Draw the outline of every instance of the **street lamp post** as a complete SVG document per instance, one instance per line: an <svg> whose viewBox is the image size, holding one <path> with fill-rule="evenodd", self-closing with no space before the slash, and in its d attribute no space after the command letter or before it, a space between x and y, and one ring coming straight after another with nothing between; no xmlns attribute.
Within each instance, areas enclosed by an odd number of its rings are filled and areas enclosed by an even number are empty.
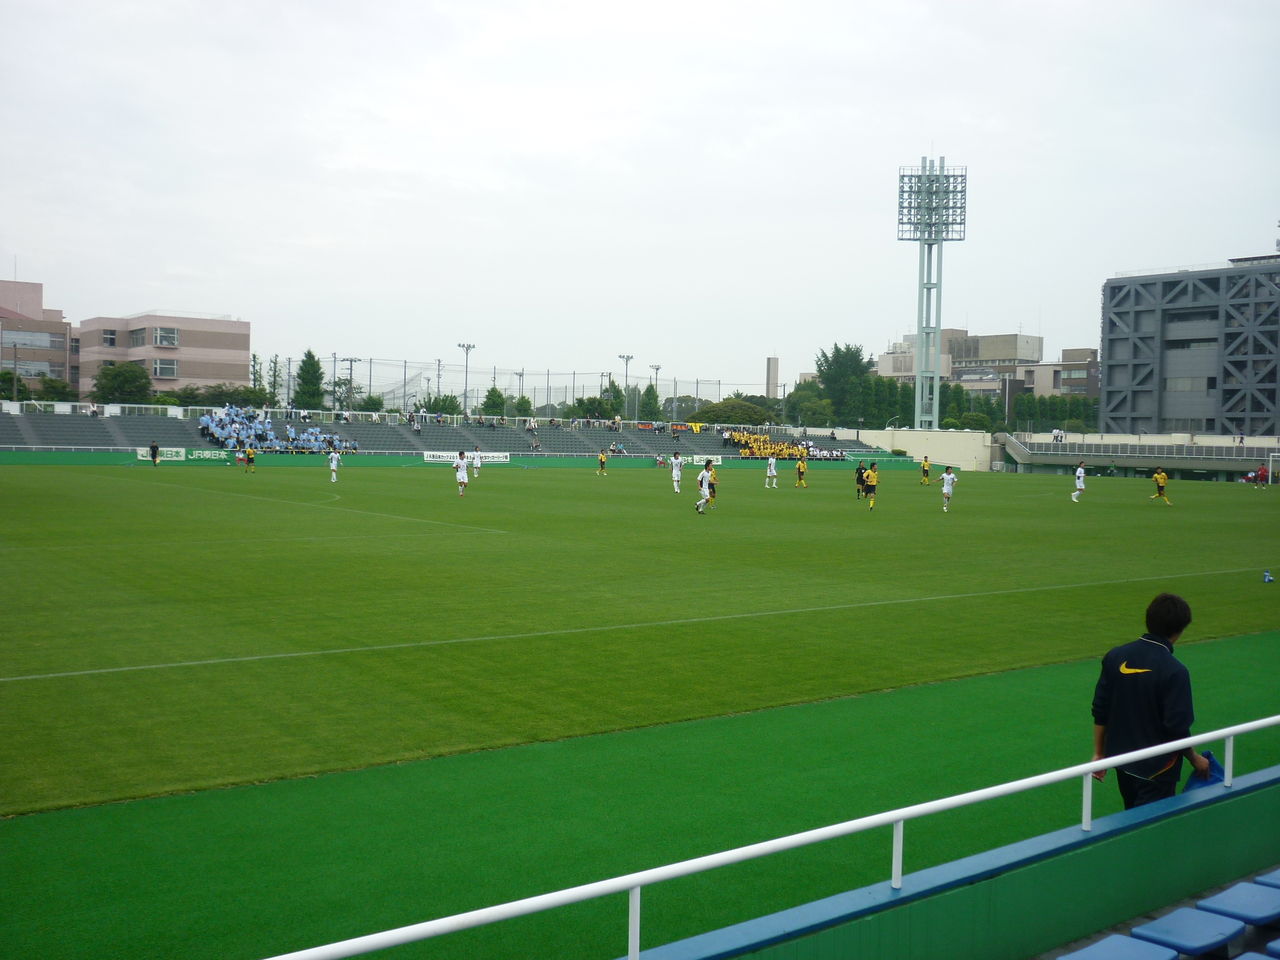
<svg viewBox="0 0 1280 960"><path fill-rule="evenodd" d="M655 394L658 394L658 376L661 369L661 364L651 364L649 365L653 372L653 382L655 389ZM661 413L661 408L660 395L658 401L660 413Z"/></svg>
<svg viewBox="0 0 1280 960"><path fill-rule="evenodd" d="M464 388L463 407L464 415L469 412L467 400L469 384L469 354L476 345L469 343L458 343L457 346L464 351Z"/></svg>
<svg viewBox="0 0 1280 960"><path fill-rule="evenodd" d="M624 419L630 419L629 414L629 395L628 391L629 381L629 364L630 360L634 359L634 355L625 355L621 354L617 357L624 362Z"/></svg>

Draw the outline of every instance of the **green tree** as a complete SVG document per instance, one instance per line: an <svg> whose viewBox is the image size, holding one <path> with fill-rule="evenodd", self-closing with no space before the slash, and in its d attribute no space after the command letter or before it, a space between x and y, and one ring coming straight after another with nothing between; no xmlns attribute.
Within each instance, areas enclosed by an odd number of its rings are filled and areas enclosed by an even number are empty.
<svg viewBox="0 0 1280 960"><path fill-rule="evenodd" d="M255 388L260 388L264 386L263 379L263 373L261 357L255 353L251 353L250 364L250 385Z"/></svg>
<svg viewBox="0 0 1280 960"><path fill-rule="evenodd" d="M805 405L822 399L822 388L817 381L811 380L797 384L786 397L784 401L785 421L791 424L798 424L802 422L800 412L801 408Z"/></svg>
<svg viewBox="0 0 1280 960"><path fill-rule="evenodd" d="M897 413L901 423L914 425L915 409L915 384L903 380L897 384Z"/></svg>
<svg viewBox="0 0 1280 960"><path fill-rule="evenodd" d="M426 407L429 412L447 415L459 415L463 412L461 402L457 396L449 394L437 394L428 401Z"/></svg>
<svg viewBox="0 0 1280 960"><path fill-rule="evenodd" d="M188 385L174 390L164 391L159 395L172 397L177 405L186 407L206 405L200 388L193 385Z"/></svg>
<svg viewBox="0 0 1280 960"><path fill-rule="evenodd" d="M483 415L492 416L505 415L506 399L501 390L494 385L488 389L480 406L480 411Z"/></svg>
<svg viewBox="0 0 1280 960"><path fill-rule="evenodd" d="M0 371L0 399L9 400L15 399L14 383L15 379L13 371L9 370ZM18 376L16 399L20 401L31 399L31 392L25 381Z"/></svg>
<svg viewBox="0 0 1280 960"><path fill-rule="evenodd" d="M533 415L533 407L531 399L523 395L515 399L513 407L514 414L519 417L529 417Z"/></svg>
<svg viewBox="0 0 1280 960"><path fill-rule="evenodd" d="M278 354L274 354L269 362L265 387L270 397L270 404L278 407L281 387L283 383L283 375Z"/></svg>
<svg viewBox="0 0 1280 960"><path fill-rule="evenodd" d="M36 391L36 397L41 400L52 401L73 401L77 399L75 389L65 380L50 377L41 374ZM10 397L13 392L10 387Z"/></svg>
<svg viewBox="0 0 1280 960"><path fill-rule="evenodd" d="M856 384L869 375L870 363L863 355L863 347L846 344L842 347L834 343L831 353L821 350L816 358L817 377L824 396L830 401L836 418L841 422L854 422L859 414L853 401L858 390Z"/></svg>
<svg viewBox="0 0 1280 960"><path fill-rule="evenodd" d="M701 422L729 424L760 425L770 420L773 414L767 409L745 401L731 397L718 403L706 405L697 411L696 418Z"/></svg>
<svg viewBox="0 0 1280 960"><path fill-rule="evenodd" d="M967 412L960 417L961 426L965 429L974 430L979 430L989 432L991 427L991 421L989 416L985 413L973 412Z"/></svg>
<svg viewBox="0 0 1280 960"><path fill-rule="evenodd" d="M351 378L339 377L329 383L329 390L334 401L335 408L350 410L357 409L365 390Z"/></svg>
<svg viewBox="0 0 1280 960"><path fill-rule="evenodd" d="M673 398L665 398L663 402L663 409L664 415L667 419L678 422L701 419L697 413L698 405L698 400L695 396L684 394L675 399L675 404L673 409Z"/></svg>
<svg viewBox="0 0 1280 960"><path fill-rule="evenodd" d="M225 404L248 408L260 408L267 405L268 395L264 389L247 386L240 384L223 383L206 386L200 391L202 399L201 404L207 406L221 406Z"/></svg>
<svg viewBox="0 0 1280 960"><path fill-rule="evenodd" d="M127 362L102 367L94 379L94 388L90 396L98 403L146 404L150 401L153 391L151 379L144 367L137 363Z"/></svg>
<svg viewBox="0 0 1280 960"><path fill-rule="evenodd" d="M645 387L640 399L638 418L642 420L652 421L661 419L662 413L662 408L659 396L655 385L651 383Z"/></svg>
<svg viewBox="0 0 1280 960"><path fill-rule="evenodd" d="M382 396L378 395L369 395L364 397L356 404L355 409L364 412L378 412L383 410L384 406L384 401Z"/></svg>
<svg viewBox="0 0 1280 960"><path fill-rule="evenodd" d="M296 376L294 391L292 399L295 406L301 409L318 410L325 409L324 400L324 374L318 359L312 351L308 348L299 364Z"/></svg>

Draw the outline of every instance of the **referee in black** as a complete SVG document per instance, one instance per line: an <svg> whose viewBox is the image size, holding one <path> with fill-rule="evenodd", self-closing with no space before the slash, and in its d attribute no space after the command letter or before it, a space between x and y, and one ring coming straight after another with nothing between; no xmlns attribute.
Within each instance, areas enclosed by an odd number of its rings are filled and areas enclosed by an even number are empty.
<svg viewBox="0 0 1280 960"><path fill-rule="evenodd" d="M1173 656L1173 647L1193 618L1188 603L1179 595L1164 593L1153 598L1146 611L1146 633L1129 643L1113 648L1104 656L1092 703L1094 726L1094 761L1188 737L1194 720L1191 685L1187 668ZM1178 752L1121 765L1117 769L1118 786L1126 809L1175 795L1179 783L1182 759L1185 755L1199 776L1208 776L1209 762L1190 746ZM1106 771L1099 771L1094 778L1102 780Z"/></svg>

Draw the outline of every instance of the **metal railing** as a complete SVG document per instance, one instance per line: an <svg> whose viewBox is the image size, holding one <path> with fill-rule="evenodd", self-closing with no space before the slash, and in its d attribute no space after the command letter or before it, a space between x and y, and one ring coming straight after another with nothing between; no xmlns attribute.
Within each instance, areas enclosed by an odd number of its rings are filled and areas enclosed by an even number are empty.
<svg viewBox="0 0 1280 960"><path fill-rule="evenodd" d="M1126 763L1177 752L1204 743L1225 739L1224 761L1224 787L1232 787L1234 775L1234 739L1238 735L1280 725L1280 714L1152 747L1001 784L663 866L459 914L276 956L268 960L337 960L528 915L625 891L629 901L627 942L629 960L638 960L640 952L641 898L643 887L886 826L893 828L890 886L901 889L905 825L906 821L1077 778L1084 780L1080 827L1085 832L1092 830L1092 787L1094 774Z"/></svg>

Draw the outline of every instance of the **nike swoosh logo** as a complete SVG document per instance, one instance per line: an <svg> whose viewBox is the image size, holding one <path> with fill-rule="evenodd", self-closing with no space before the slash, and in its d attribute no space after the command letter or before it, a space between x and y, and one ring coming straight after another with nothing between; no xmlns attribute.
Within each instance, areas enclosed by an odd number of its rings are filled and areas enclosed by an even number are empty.
<svg viewBox="0 0 1280 960"><path fill-rule="evenodd" d="M1146 673L1151 671L1150 669L1130 668L1127 665L1127 660L1120 665L1119 670L1121 674L1129 675Z"/></svg>

